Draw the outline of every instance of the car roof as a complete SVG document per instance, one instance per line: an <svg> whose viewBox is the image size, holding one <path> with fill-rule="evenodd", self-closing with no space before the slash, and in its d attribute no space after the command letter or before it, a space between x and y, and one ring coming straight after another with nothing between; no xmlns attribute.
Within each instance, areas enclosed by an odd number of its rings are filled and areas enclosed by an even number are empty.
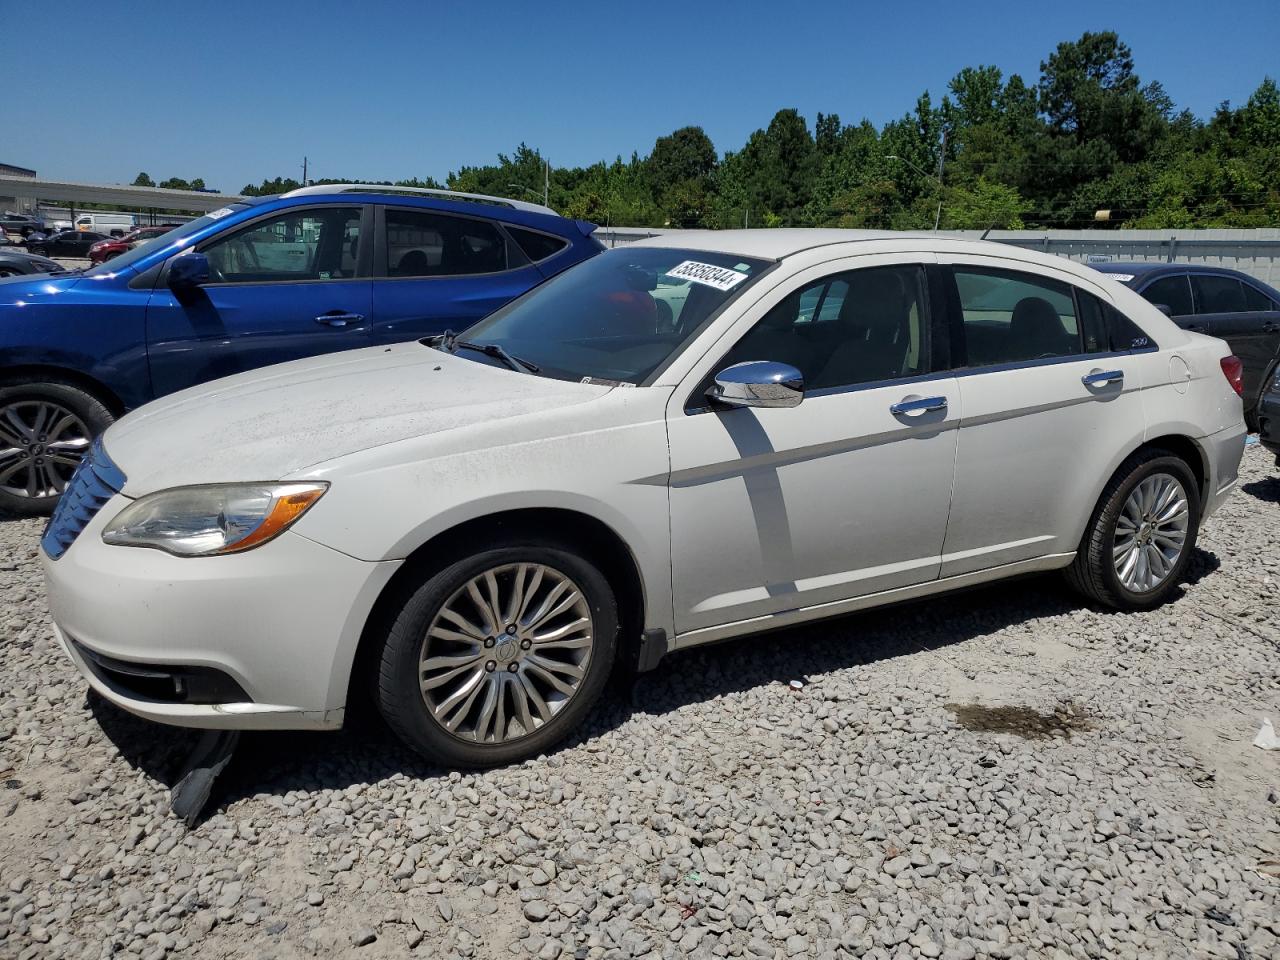
<svg viewBox="0 0 1280 960"><path fill-rule="evenodd" d="M936 234L921 234L876 230L801 228L762 228L727 230L685 230L673 231L635 241L637 246L668 247L728 253L744 256L776 260L816 247L860 241L916 240L934 242L941 238Z"/></svg>
<svg viewBox="0 0 1280 960"><path fill-rule="evenodd" d="M412 207L501 221L508 224L542 230L572 239L590 236L597 226L586 221L570 219L541 206L512 201L512 205L491 203L478 195L452 194L447 191L424 191L387 187L381 192L374 186L324 192L306 188L277 195L244 198L229 205L233 209L271 204L283 208L294 205L325 203L373 204Z"/></svg>
<svg viewBox="0 0 1280 960"><path fill-rule="evenodd" d="M1109 261L1100 263L1089 263L1088 266L1100 272L1126 274L1137 278L1159 273L1195 273L1225 275L1245 279L1248 275L1234 269L1213 265L1182 262L1120 261Z"/></svg>
<svg viewBox="0 0 1280 960"><path fill-rule="evenodd" d="M760 228L716 231L702 230L674 231L636 241L628 246L662 247L721 253L772 260L779 260L816 248L839 245L866 245L865 253L902 251L975 254L1050 267L1099 283L1098 273L1075 261L1010 244L931 232L909 232L873 230L808 228Z"/></svg>

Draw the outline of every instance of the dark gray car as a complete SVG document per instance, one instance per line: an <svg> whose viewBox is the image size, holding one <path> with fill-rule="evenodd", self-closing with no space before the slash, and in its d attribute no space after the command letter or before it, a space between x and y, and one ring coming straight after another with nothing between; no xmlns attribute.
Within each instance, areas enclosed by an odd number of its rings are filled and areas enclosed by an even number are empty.
<svg viewBox="0 0 1280 960"><path fill-rule="evenodd" d="M0 278L46 273L62 273L66 269L55 261L42 256L27 253L13 247L0 246Z"/></svg>
<svg viewBox="0 0 1280 960"><path fill-rule="evenodd" d="M1257 409L1267 373L1280 351L1280 292L1251 276L1226 268L1180 263L1110 262L1089 265L1125 283L1166 313L1181 327L1225 340L1243 363L1245 420L1251 430L1257 430Z"/></svg>

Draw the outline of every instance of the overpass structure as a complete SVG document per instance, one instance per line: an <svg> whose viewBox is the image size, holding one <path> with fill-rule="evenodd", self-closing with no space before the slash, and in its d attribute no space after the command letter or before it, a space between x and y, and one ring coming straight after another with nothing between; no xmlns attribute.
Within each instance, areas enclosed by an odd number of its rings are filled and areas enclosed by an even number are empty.
<svg viewBox="0 0 1280 960"><path fill-rule="evenodd" d="M33 212L40 203L55 203L73 210L85 204L106 204L120 206L130 210L166 210L203 214L243 198L239 196L220 193L125 185L104 185L15 176L0 170L0 203L7 197L13 200L12 208L18 212Z"/></svg>

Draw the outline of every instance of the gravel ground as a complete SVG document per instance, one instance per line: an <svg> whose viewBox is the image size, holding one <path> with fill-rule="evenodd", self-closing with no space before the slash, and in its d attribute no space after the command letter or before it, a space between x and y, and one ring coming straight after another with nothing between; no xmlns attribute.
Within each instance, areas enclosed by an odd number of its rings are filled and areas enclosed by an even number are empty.
<svg viewBox="0 0 1280 960"><path fill-rule="evenodd" d="M754 957L1280 957L1280 755L1250 745L1264 714L1280 721L1279 474L1256 445L1246 452L1243 488L1206 527L1184 596L1160 611L1134 616L1086 609L1052 577L1036 578L673 657L601 712L582 738L548 758L475 775L424 766L371 721L338 735L246 735L207 818L189 833L166 813L167 790L193 737L135 721L92 697L52 642L36 557L38 521L0 522L0 957L279 957L317 956Z"/></svg>

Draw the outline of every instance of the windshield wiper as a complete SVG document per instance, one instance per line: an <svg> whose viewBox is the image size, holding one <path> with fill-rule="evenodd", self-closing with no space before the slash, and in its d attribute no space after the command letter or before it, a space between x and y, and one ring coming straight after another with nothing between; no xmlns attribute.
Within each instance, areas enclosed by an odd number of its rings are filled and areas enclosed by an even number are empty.
<svg viewBox="0 0 1280 960"><path fill-rule="evenodd" d="M541 368L530 361L515 357L498 344L486 343L478 343L454 339L448 342L451 347L450 352L456 353L457 349L462 348L469 349L500 360L511 369L518 372L527 371L533 373L539 373Z"/></svg>
<svg viewBox="0 0 1280 960"><path fill-rule="evenodd" d="M458 348L470 349L500 360L511 369L517 372L527 371L533 373L539 373L541 368L533 362L513 356L498 344L477 343L458 339L458 335L450 329L430 339L433 346L438 346L450 353L456 353Z"/></svg>

